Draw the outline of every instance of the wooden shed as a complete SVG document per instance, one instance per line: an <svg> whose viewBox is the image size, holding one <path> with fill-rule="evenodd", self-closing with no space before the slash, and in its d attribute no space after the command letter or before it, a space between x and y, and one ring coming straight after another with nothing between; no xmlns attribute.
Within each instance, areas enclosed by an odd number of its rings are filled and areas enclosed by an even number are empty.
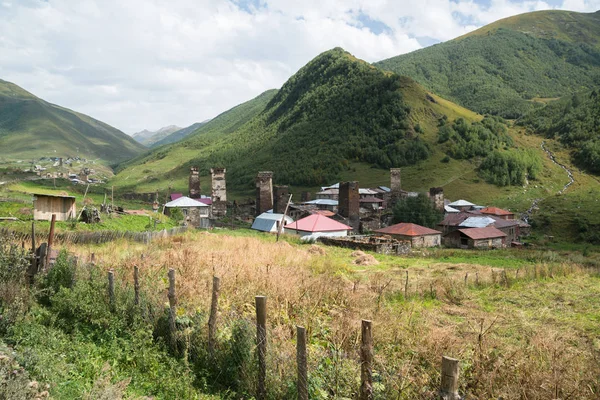
<svg viewBox="0 0 600 400"><path fill-rule="evenodd" d="M51 220L53 214L56 214L56 221L65 221L71 218L76 218L76 198L73 196L53 195L45 194L34 194L33 201L34 212L33 215L35 220Z"/></svg>

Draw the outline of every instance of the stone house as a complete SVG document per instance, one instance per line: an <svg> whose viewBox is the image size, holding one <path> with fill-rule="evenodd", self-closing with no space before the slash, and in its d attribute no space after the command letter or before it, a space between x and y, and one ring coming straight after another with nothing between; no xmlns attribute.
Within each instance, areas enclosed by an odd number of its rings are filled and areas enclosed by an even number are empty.
<svg viewBox="0 0 600 400"><path fill-rule="evenodd" d="M165 215L171 215L173 209L180 209L184 217L185 224L197 228L206 228L210 227L210 206L197 200L184 196L178 198L165 204Z"/></svg>
<svg viewBox="0 0 600 400"><path fill-rule="evenodd" d="M443 240L443 244L448 247L471 249L485 249L502 248L506 246L506 234L498 229L493 227L487 227L483 228L473 228L459 229L444 236Z"/></svg>
<svg viewBox="0 0 600 400"><path fill-rule="evenodd" d="M401 223L377 230L374 232L379 235L387 235L399 240L407 240L411 242L411 246L415 248L430 247L436 247L441 245L441 232L439 231L411 223Z"/></svg>

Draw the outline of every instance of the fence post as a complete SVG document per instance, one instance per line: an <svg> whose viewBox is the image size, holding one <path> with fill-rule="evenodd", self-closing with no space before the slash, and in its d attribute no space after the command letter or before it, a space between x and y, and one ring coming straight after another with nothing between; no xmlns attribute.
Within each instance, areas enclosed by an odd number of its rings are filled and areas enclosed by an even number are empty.
<svg viewBox="0 0 600 400"><path fill-rule="evenodd" d="M409 279L408 270L406 270L406 277L404 291L404 296L406 300L408 297L408 291Z"/></svg>
<svg viewBox="0 0 600 400"><path fill-rule="evenodd" d="M32 221L31 232L31 251L34 256L35 256L36 249L35 226L35 221Z"/></svg>
<svg viewBox="0 0 600 400"><path fill-rule="evenodd" d="M255 299L256 307L257 329L257 337L258 365L257 400L264 400L266 397L266 389L265 385L266 377L266 317L267 313L266 306L266 302L267 298L264 296L256 296Z"/></svg>
<svg viewBox="0 0 600 400"><path fill-rule="evenodd" d="M307 351L306 347L307 343L306 336L306 329L301 326L297 326L297 382L298 400L308 400L308 387L307 364Z"/></svg>
<svg viewBox="0 0 600 400"><path fill-rule="evenodd" d="M139 269L137 265L134 265L134 303L136 306L139 305L139 288L140 290L139 281Z"/></svg>
<svg viewBox="0 0 600 400"><path fill-rule="evenodd" d="M108 273L108 286L109 304L112 312L113 311L114 311L115 302L114 281L114 270L110 269Z"/></svg>
<svg viewBox="0 0 600 400"><path fill-rule="evenodd" d="M51 221L50 230L48 240L47 250L46 254L46 258L44 267L48 269L53 243L54 235L56 218L56 214L52 214Z"/></svg>
<svg viewBox="0 0 600 400"><path fill-rule="evenodd" d="M175 270L171 268L168 272L169 284L168 294L169 304L169 324L170 336L171 348L174 352L176 349L176 325L175 321L176 315L176 306L175 283Z"/></svg>
<svg viewBox="0 0 600 400"><path fill-rule="evenodd" d="M359 398L361 400L373 400L372 366L373 354L372 327L372 322L369 320L362 320L361 339L361 382Z"/></svg>
<svg viewBox="0 0 600 400"><path fill-rule="evenodd" d="M440 398L443 400L461 400L458 391L459 365L459 360L444 356L442 358L441 377Z"/></svg>
<svg viewBox="0 0 600 400"><path fill-rule="evenodd" d="M209 354L211 358L214 358L215 344L214 340L216 331L216 324L218 309L218 299L220 288L220 279L214 275L213 278L212 295L210 313L208 324L208 340Z"/></svg>

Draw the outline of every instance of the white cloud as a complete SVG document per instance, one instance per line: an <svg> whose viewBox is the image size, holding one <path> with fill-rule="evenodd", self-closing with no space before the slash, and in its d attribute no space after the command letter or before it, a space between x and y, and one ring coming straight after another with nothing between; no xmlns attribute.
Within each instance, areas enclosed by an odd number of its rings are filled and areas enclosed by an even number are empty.
<svg viewBox="0 0 600 400"><path fill-rule="evenodd" d="M280 87L288 77L320 52L339 46L370 62L418 49L418 37L448 40L499 18L533 10L551 8L551 4L538 0L513 1L491 0L484 6L473 0L310 0L301 1L279 0L52 0L44 1L32 0L6 1L0 1L0 78L11 81L47 100L85 113L130 133L147 128L153 129L172 124L183 126L212 117L271 88ZM600 7L600 0L565 0L561 7L582 11L593 11ZM382 30L370 29L372 21L388 28Z"/></svg>

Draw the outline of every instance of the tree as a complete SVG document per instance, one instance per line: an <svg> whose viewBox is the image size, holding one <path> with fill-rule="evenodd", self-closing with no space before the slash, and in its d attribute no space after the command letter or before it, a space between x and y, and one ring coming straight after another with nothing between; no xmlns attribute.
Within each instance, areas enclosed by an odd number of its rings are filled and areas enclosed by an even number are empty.
<svg viewBox="0 0 600 400"><path fill-rule="evenodd" d="M435 209L433 204L429 197L424 194L420 194L416 197L407 197L397 202L393 209L394 223L398 223L402 222L409 223L413 223L427 227L434 228L443 218L443 213Z"/></svg>

